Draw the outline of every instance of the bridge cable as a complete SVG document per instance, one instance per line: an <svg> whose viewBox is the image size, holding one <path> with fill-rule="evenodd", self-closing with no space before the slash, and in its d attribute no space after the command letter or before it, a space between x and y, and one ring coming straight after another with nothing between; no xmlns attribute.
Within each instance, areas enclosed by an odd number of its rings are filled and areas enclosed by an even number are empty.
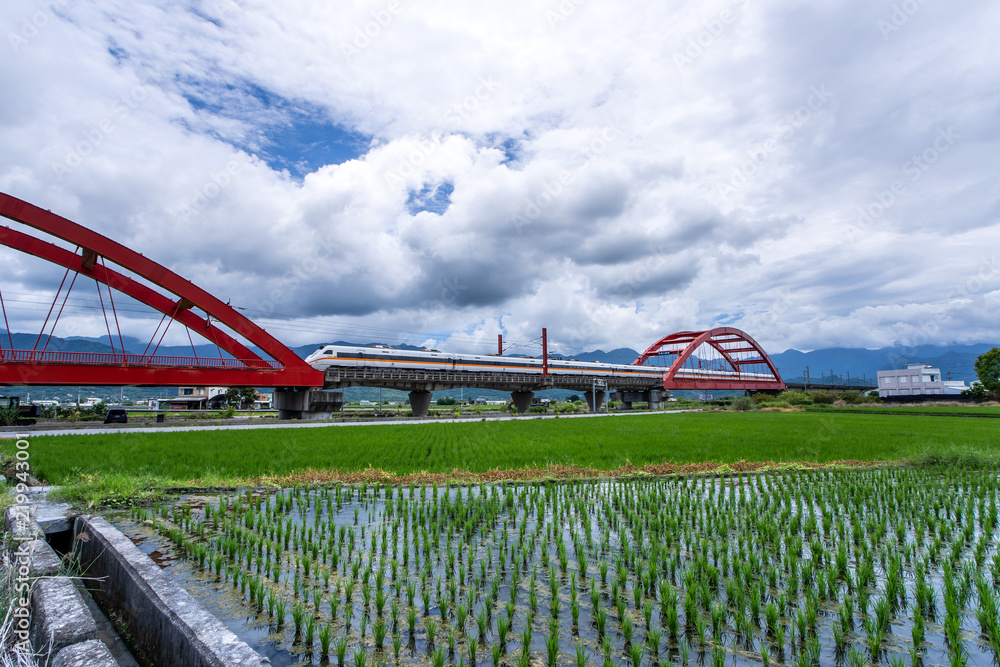
<svg viewBox="0 0 1000 667"><path fill-rule="evenodd" d="M104 308L103 295L100 283L96 278L94 278L98 293L103 316L105 320L107 332L109 337L109 342L114 356L115 350L112 336L110 330L110 324L108 320L105 307ZM124 354L124 350L122 350L123 356Z"/></svg>
<svg viewBox="0 0 1000 667"><path fill-rule="evenodd" d="M198 355L191 336L190 329L191 328L186 328L186 332L195 358L197 359Z"/></svg>
<svg viewBox="0 0 1000 667"><path fill-rule="evenodd" d="M44 354L53 336L56 327L67 302L72 289L75 284L75 281L79 275L79 273L75 273L73 278L64 298L62 305L60 308L44 346L42 352Z"/></svg>
<svg viewBox="0 0 1000 667"><path fill-rule="evenodd" d="M175 319L176 315L179 313L182 300L178 300L177 304L176 304L168 322L159 340L150 357L155 357L156 352L161 344L170 326Z"/></svg>
<svg viewBox="0 0 1000 667"><path fill-rule="evenodd" d="M31 351L33 353L34 353L41 338L45 331L48 322L60 294L65 281L71 269L67 268L59 287L53 300L52 306L51 306L41 329Z"/></svg>
<svg viewBox="0 0 1000 667"><path fill-rule="evenodd" d="M109 298L111 303L113 314L116 324L116 328L118 333L120 345L122 352L124 361L125 357L125 353L123 339L120 328L120 324L118 320L113 295L113 291L109 282L108 286ZM100 261L107 272L106 264L103 257L99 257Z"/></svg>
<svg viewBox="0 0 1000 667"><path fill-rule="evenodd" d="M151 345L163 323L164 319L166 319L167 315L165 312L161 317L161 319L153 333L150 340L147 344L141 357L145 358L150 345Z"/></svg>
<svg viewBox="0 0 1000 667"><path fill-rule="evenodd" d="M10 345L10 349L13 351L14 348L12 340L12 336L10 330L8 320L2 295L2 290L0 290L0 309L2 309L5 325Z"/></svg>

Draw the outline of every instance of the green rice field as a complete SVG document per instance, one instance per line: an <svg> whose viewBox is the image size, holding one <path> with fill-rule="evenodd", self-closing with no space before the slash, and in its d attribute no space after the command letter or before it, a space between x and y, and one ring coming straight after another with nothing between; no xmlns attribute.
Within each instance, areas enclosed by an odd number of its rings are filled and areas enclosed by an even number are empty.
<svg viewBox="0 0 1000 667"><path fill-rule="evenodd" d="M30 438L31 463L34 474L47 483L59 485L118 478L139 479L143 487L162 485L221 485L301 474L305 471L361 471L373 469L396 475L463 472L480 473L499 470L538 471L565 465L599 472L666 463L678 464L756 462L793 463L826 463L836 461L962 460L997 461L999 421L992 419L828 413L717 412L713 413L654 414L614 417L435 424L398 424L299 429L271 429L176 432L143 431L98 435L66 435ZM14 443L7 441L0 446L9 450Z"/></svg>
<svg viewBox="0 0 1000 667"><path fill-rule="evenodd" d="M998 519L998 476L995 469L897 467L865 470L830 470L707 477L468 485L308 485L185 498L112 514L111 520L273 664L469 666L744 667L774 663L810 667L989 666L1000 654Z"/></svg>

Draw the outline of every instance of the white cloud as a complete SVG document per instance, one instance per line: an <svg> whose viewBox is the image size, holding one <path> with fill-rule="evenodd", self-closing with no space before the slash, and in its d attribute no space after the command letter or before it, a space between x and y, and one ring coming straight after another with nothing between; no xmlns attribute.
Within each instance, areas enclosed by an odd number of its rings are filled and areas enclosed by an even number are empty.
<svg viewBox="0 0 1000 667"><path fill-rule="evenodd" d="M81 222L158 260L222 298L256 312L277 313L294 323L270 322L277 336L293 344L329 339L430 341L442 347L491 350L498 331L527 342L546 326L560 351L645 345L671 330L706 327L723 320L743 328L769 348L883 345L922 333L932 342L991 340L996 328L984 312L994 305L1000 272L991 270L998 228L997 32L1000 10L984 0L956 7L930 2L889 31L890 9L854 0L809 7L783 0L604 4L571 0L483 6L446 0L358 0L348 3L94 2L14 0L0 8L0 30L10 51L0 62L5 98L0 111L0 189ZM316 164L309 147L347 130L372 140L341 164ZM28 293L54 291L49 274L16 257L3 288ZM304 178L283 170L286 164L306 165ZM298 131L294 145L274 139Z"/></svg>

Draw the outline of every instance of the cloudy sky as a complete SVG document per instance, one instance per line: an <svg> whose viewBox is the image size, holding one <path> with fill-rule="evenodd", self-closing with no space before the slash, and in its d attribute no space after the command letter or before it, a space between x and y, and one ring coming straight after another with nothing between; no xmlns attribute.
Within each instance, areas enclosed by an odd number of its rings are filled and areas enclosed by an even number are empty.
<svg viewBox="0 0 1000 667"><path fill-rule="evenodd" d="M499 332L527 353L544 325L556 351L641 347L671 331L729 325L743 328L770 349L995 341L1000 281L1000 5L986 0L677 1L519 0L491 3L426 0L247 1L13 0L1 4L0 190L82 223L153 258L235 305L288 344L340 339L431 344L443 349L490 351ZM38 331L46 310L30 301L55 291L62 273L11 251L0 251L0 282L14 330ZM92 310L97 294L92 285L75 292L57 334L101 335L106 325ZM127 310L126 331L148 337L157 319Z"/></svg>

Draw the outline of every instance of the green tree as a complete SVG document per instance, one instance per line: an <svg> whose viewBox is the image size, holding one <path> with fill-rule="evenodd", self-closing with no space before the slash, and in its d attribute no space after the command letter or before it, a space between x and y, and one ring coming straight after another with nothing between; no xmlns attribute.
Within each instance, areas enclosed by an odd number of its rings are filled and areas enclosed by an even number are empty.
<svg viewBox="0 0 1000 667"><path fill-rule="evenodd" d="M987 391L994 394L1000 394L1000 347L995 347L990 350L978 356L974 364L975 371L979 380Z"/></svg>
<svg viewBox="0 0 1000 667"><path fill-rule="evenodd" d="M225 399L227 404L233 406L241 408L252 407L257 395L255 387L231 387L226 390Z"/></svg>
<svg viewBox="0 0 1000 667"><path fill-rule="evenodd" d="M0 426L15 426L20 416L20 412L18 407L8 403L5 399L0 404Z"/></svg>

